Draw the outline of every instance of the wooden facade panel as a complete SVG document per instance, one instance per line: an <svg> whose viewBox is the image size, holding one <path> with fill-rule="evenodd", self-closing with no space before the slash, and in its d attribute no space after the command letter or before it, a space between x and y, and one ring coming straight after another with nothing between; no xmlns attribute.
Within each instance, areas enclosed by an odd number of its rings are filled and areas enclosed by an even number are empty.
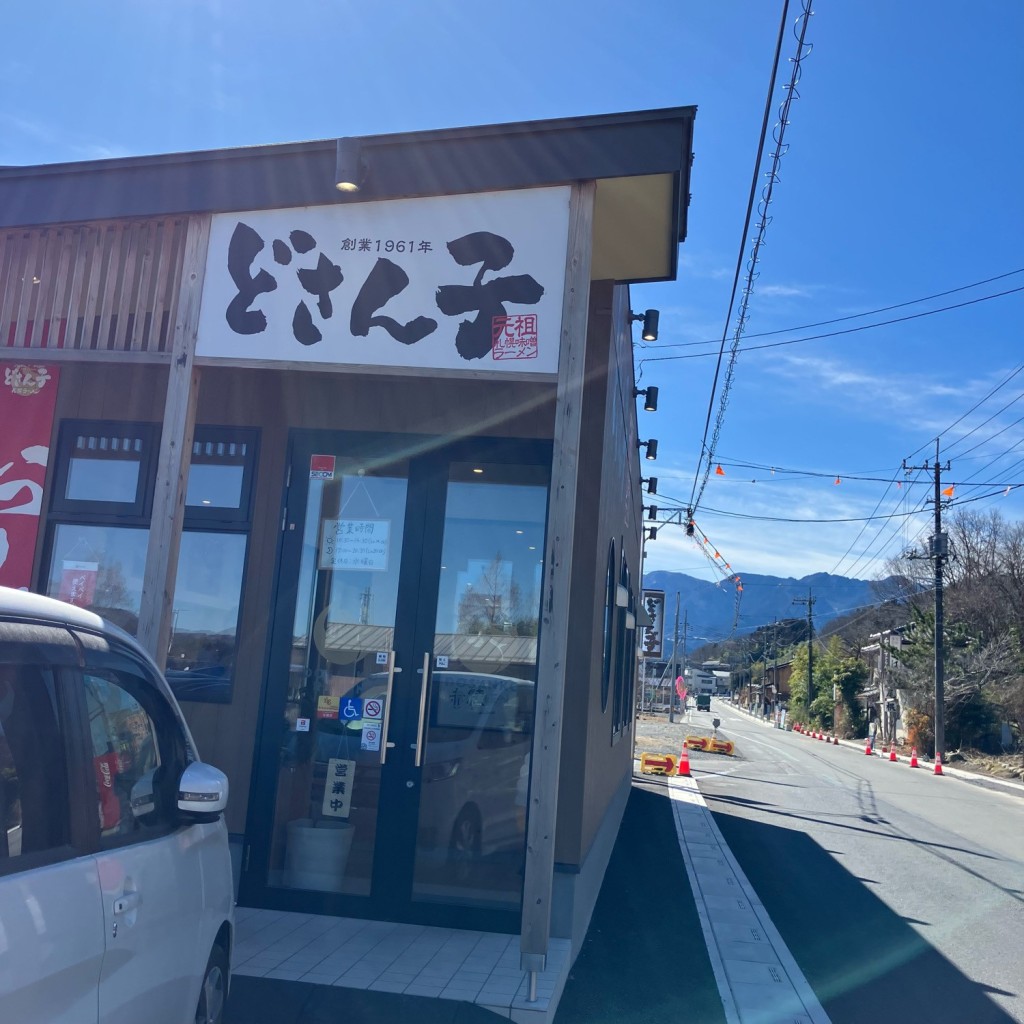
<svg viewBox="0 0 1024 1024"><path fill-rule="evenodd" d="M14 324L14 337L20 341L24 339L29 310L35 291L37 276L37 261L40 239L38 234L33 233L22 239L22 257L19 262L20 274L20 290L17 296L17 303L11 313Z"/></svg>
<svg viewBox="0 0 1024 1024"><path fill-rule="evenodd" d="M613 737L614 693L609 693L606 707L602 707L603 639L603 600L594 600L594 594L604 595L609 544L614 540L617 567L625 557L637 601L642 589L641 522L634 518L634 509L639 510L639 476L634 371L627 288L597 281L592 286L584 402L584 440L580 456L582 471L576 518L572 608L573 623L579 626L570 630L566 703L578 710L574 727L564 733L562 770L559 780L559 816L555 858L562 864L580 865L584 862L610 806L632 766L632 732L629 728ZM631 721L631 709L624 710Z"/></svg>
<svg viewBox="0 0 1024 1024"><path fill-rule="evenodd" d="M0 355L31 349L38 359L42 351L87 350L108 353L129 351L159 354L169 353L188 217L10 229L0 232Z"/></svg>

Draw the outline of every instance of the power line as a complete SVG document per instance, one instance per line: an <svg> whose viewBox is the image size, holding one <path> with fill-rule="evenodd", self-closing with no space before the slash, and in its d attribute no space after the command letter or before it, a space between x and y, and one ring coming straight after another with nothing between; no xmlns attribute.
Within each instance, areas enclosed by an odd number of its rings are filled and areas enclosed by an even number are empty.
<svg viewBox="0 0 1024 1024"><path fill-rule="evenodd" d="M728 518L758 521L785 523L814 524L857 523L876 521L891 521L902 518L906 518L919 514L917 511L902 513L891 513L877 516L829 518L806 518L770 516L736 512L703 506L704 513L719 515ZM1013 486L1024 486L1020 484Z"/></svg>
<svg viewBox="0 0 1024 1024"><path fill-rule="evenodd" d="M940 298L1019 274L1024 272L1024 267L975 282L930 295L833 319L769 331L746 334L747 339L766 337L811 329L873 315ZM718 344L717 338L704 341L678 342L658 345L658 350L683 347ZM640 345L643 350L648 350L648 346Z"/></svg>
<svg viewBox="0 0 1024 1024"><path fill-rule="evenodd" d="M707 448L707 441L729 325L731 320L744 259L747 235L754 209L759 174L770 120L772 100L774 96L786 23L788 18L789 0L784 0L763 115L761 127L739 249L735 268L728 309L720 345L708 406L701 446L702 457ZM693 497L697 490L696 479L691 494L691 506L696 507L697 501ZM742 329L743 320L742 313L734 346L738 343L739 333Z"/></svg>
<svg viewBox="0 0 1024 1024"><path fill-rule="evenodd" d="M744 353L775 348L841 336L900 323L957 309L1024 291L1024 286L984 296L948 306L875 323L822 334L739 348ZM715 353L709 352L648 358L642 362L673 361L704 358Z"/></svg>
<svg viewBox="0 0 1024 1024"><path fill-rule="evenodd" d="M960 416L951 424L939 433L938 437L948 433L968 416L977 409L1024 370L1024 364L1021 364L973 406ZM911 459L922 451L933 441L934 437L909 455L904 461Z"/></svg>
<svg viewBox="0 0 1024 1024"><path fill-rule="evenodd" d="M1008 430L1024 421L1024 415L1016 420L1009 424L1008 424L994 434L980 441L976 444L962 453L958 453L956 457L958 460L962 460L969 454L977 450L978 448L990 443L997 437ZM1004 411L1008 406L1001 410L1000 412ZM1023 393L1021 397L1024 397Z"/></svg>

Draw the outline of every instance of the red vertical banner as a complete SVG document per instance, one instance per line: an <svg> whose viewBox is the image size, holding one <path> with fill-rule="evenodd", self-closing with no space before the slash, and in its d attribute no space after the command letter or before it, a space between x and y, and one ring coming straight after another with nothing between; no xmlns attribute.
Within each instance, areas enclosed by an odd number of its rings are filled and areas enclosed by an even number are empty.
<svg viewBox="0 0 1024 1024"><path fill-rule="evenodd" d="M16 364L0 364L0 585L24 589L31 587L32 564L42 511L42 498L55 410L59 369L55 366Z"/></svg>

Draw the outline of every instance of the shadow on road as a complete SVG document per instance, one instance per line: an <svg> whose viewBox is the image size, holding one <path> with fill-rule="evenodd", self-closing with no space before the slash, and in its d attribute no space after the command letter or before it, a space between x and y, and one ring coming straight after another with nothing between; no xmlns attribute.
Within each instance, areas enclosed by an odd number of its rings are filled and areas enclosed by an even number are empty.
<svg viewBox="0 0 1024 1024"><path fill-rule="evenodd" d="M842 867L835 858L804 833L748 820L726 810L728 804L711 795L706 800L722 833L833 1024L861 1024L868 1020L968 1021L972 1024L1013 1024L1013 1018L988 997L989 991L1017 995L987 988L969 979L858 879ZM970 944L971 934L963 934L963 942Z"/></svg>

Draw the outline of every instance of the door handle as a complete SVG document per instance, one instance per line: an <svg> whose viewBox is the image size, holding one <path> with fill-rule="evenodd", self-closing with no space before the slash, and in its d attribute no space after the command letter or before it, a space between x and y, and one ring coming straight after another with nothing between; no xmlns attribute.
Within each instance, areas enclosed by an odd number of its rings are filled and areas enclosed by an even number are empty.
<svg viewBox="0 0 1024 1024"><path fill-rule="evenodd" d="M126 913L137 909L142 901L139 892L127 892L114 900L113 907L113 913L117 915Z"/></svg>
<svg viewBox="0 0 1024 1024"><path fill-rule="evenodd" d="M388 737L392 700L394 677L395 673L402 670L395 667L395 650L389 650L388 662L387 683L384 710L384 718L381 733L381 742L380 765L384 765L386 761L386 755L389 748Z"/></svg>
<svg viewBox="0 0 1024 1024"><path fill-rule="evenodd" d="M422 674L423 678L421 688L418 726L415 745L415 756L414 763L417 768L421 767L423 750L425 743L424 727L431 675L430 670L430 651L424 653Z"/></svg>

